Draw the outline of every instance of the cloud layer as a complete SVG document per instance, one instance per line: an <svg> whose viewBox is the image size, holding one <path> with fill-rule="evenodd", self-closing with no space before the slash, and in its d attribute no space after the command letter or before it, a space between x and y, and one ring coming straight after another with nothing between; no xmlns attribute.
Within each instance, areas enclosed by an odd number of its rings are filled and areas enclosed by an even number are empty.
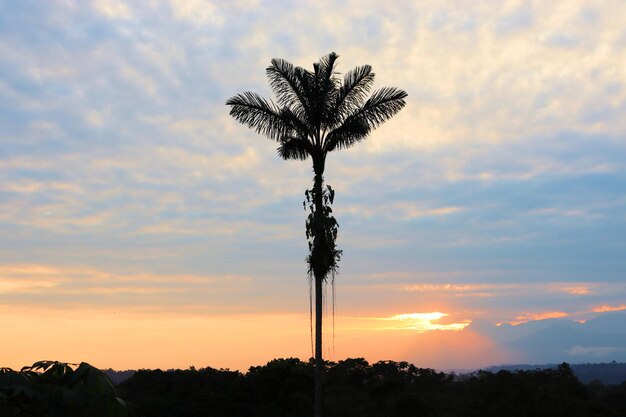
<svg viewBox="0 0 626 417"><path fill-rule="evenodd" d="M368 62L377 74L376 87L395 85L409 92L408 106L359 147L329 155L326 180L337 190L335 209L340 225L340 244L345 253L337 283L338 311L348 317L388 317L420 311L441 311L458 323L481 318L496 322L518 322L557 313L584 320L599 309L623 306L626 238L626 119L626 5L620 1L498 2L470 2L459 9L457 2L409 2L331 1L285 4L269 1L67 1L42 2L28 1L0 6L0 269L0 302L9 308L65 309L80 308L158 311L195 311L203 314L256 313L307 314L303 194L312 177L309 164L279 161L274 144L228 118L225 99L247 89L271 96L264 70L272 57L282 57L306 67L332 49L340 53L340 72Z"/></svg>

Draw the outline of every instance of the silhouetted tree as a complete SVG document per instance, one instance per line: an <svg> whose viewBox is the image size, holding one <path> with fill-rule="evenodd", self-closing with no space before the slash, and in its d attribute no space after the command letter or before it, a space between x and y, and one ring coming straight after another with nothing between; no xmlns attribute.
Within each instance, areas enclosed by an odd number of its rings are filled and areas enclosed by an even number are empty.
<svg viewBox="0 0 626 417"><path fill-rule="evenodd" d="M126 404L118 395L114 386L106 374L85 362L78 365L64 363L56 361L39 361L30 366L23 367L20 372L7 368L0 368L0 416L38 416L55 417L59 416L120 417L129 415Z"/></svg>
<svg viewBox="0 0 626 417"><path fill-rule="evenodd" d="M277 103L250 92L241 93L229 99L226 104L231 107L230 114L238 121L253 129L258 133L278 142L278 154L284 159L312 160L314 175L313 188L306 191L305 209L308 202L311 213L306 222L306 234L309 241L309 255L307 259L309 274L315 283L315 417L321 416L322 326L323 284L336 272L341 253L336 247L337 225L330 207L334 199L334 190L329 186L324 187L323 177L327 153L335 150L348 148L367 137L371 131L394 115L404 107L407 93L391 86L376 91L367 99L374 80L374 74L370 65L357 67L340 77L335 68L338 55L332 52L313 64L313 72L296 66L282 59L273 59L266 72Z"/></svg>

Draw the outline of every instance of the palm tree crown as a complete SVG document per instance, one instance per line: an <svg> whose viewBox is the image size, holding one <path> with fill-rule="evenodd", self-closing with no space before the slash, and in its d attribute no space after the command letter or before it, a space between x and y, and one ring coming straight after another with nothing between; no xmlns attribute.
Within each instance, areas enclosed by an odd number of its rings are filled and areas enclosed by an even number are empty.
<svg viewBox="0 0 626 417"><path fill-rule="evenodd" d="M322 175L326 154L337 149L348 148L367 137L370 131L396 114L405 104L406 91L391 87L381 88L367 98L375 77L370 65L359 66L350 71L341 79L335 69L338 55L333 52L323 57L313 65L313 72L293 65L282 59L273 59L266 72L278 103L270 102L254 92L244 92L229 99L226 104L231 106L230 114L237 120L259 133L279 142L278 153L282 158L306 160L310 156L313 160L315 175Z"/></svg>

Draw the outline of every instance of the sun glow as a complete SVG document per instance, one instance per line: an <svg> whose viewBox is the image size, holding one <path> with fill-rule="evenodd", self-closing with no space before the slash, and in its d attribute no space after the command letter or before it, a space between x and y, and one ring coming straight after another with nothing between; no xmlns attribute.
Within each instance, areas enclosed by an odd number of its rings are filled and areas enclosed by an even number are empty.
<svg viewBox="0 0 626 417"><path fill-rule="evenodd" d="M458 323L449 323L447 324L433 323L433 321L437 321L449 315L448 314L439 312L432 312L428 313L408 313L395 315L390 317L378 318L378 320L390 321L397 322L397 325L392 327L387 327L387 329L402 330L413 330L419 333L434 330L444 330L459 331L466 327L471 322L468 320Z"/></svg>

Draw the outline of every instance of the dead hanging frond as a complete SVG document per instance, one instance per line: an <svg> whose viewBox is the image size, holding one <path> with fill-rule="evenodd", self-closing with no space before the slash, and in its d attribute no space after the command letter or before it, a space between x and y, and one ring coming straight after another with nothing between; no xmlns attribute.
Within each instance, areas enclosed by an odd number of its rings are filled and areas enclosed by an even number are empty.
<svg viewBox="0 0 626 417"><path fill-rule="evenodd" d="M309 268L308 273L315 277L320 277L325 283L331 273L337 272L339 262L343 251L337 249L336 245L336 241L338 234L338 223L332 214L333 212L331 206L334 201L335 192L329 184L321 190L321 196L317 195L318 191L315 188L305 191L305 195L306 199L303 203L304 209L310 212L306 221L306 236L308 241L309 253L307 260ZM316 209L316 199L321 199L320 209Z"/></svg>
<svg viewBox="0 0 626 417"><path fill-rule="evenodd" d="M331 280L332 292L332 351L334 355L335 347L335 323L336 303L335 278L335 274L333 271Z"/></svg>
<svg viewBox="0 0 626 417"><path fill-rule="evenodd" d="M305 191L304 209L309 211L306 223L306 236L308 241L309 255L306 260L308 265L309 287L309 305L310 315L311 345L313 351L313 299L312 295L314 279L321 279L323 283L328 283L330 278L332 297L333 351L334 349L335 317L335 275L338 271L338 265L343 251L337 249L336 242L339 226L333 215L331 206L334 202L335 192L329 184L324 187L318 187L322 190L319 196L316 187ZM326 301L328 297L324 296L322 302L327 311Z"/></svg>
<svg viewBox="0 0 626 417"><path fill-rule="evenodd" d="M309 291L309 305L310 321L310 333L311 351L311 355L312 359L315 355L314 354L314 348L313 325L313 279L311 275L309 275L308 283L309 283L308 289Z"/></svg>

